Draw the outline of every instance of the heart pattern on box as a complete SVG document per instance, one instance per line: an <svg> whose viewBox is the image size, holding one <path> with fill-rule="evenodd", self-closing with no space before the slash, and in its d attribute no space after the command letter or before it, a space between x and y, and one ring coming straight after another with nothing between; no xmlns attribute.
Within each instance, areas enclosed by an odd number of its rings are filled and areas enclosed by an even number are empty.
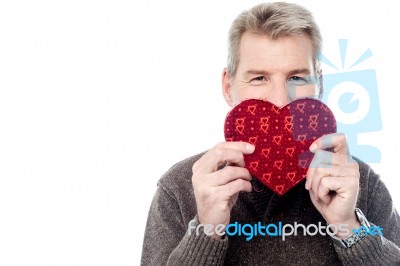
<svg viewBox="0 0 400 266"><path fill-rule="evenodd" d="M281 108L267 101L255 99L244 100L232 108L226 116L224 127L225 141L243 141L255 145L255 151L251 154L244 155L245 164L252 176L256 178L267 187L279 195L283 195L305 178L309 166L314 155L309 150L309 146L318 138L324 135L336 132L336 120L331 110L320 100L306 98L293 101Z"/></svg>

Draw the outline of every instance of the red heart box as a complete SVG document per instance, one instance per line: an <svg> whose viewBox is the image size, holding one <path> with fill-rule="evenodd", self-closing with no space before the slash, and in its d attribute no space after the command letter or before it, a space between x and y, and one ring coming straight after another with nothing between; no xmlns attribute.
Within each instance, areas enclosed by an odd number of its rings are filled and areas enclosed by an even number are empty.
<svg viewBox="0 0 400 266"><path fill-rule="evenodd" d="M225 121L224 130L226 141L243 141L255 145L255 150L253 154L244 155L245 164L252 176L279 195L283 195L305 178L309 166L314 154L309 151L309 146L318 138L324 135L336 132L336 120L331 110L319 100L306 98L296 100L281 108L267 101L255 99L244 100L238 104L228 113Z"/></svg>

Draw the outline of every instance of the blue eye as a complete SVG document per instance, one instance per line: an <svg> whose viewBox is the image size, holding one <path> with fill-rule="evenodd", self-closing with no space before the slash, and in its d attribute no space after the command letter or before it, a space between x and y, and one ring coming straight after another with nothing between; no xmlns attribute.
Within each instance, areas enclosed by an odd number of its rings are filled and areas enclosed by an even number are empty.
<svg viewBox="0 0 400 266"><path fill-rule="evenodd" d="M291 77L290 77L287 82L292 84L298 86L309 84L309 81L306 79L301 77L295 76Z"/></svg>
<svg viewBox="0 0 400 266"><path fill-rule="evenodd" d="M288 80L303 80L305 79L297 76L293 76L295 77L292 77Z"/></svg>

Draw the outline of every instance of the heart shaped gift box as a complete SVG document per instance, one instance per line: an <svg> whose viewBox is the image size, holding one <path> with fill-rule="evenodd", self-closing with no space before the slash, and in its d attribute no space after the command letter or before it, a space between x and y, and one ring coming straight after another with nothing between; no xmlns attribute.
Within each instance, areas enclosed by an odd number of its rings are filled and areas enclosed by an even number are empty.
<svg viewBox="0 0 400 266"><path fill-rule="evenodd" d="M336 132L336 120L331 110L324 103L315 99L306 98L293 101L281 108L267 101L255 99L244 100L232 108L225 118L224 131L226 141L241 141L250 143L255 146L255 151L251 154L244 155L245 166L252 176L256 178L267 187L279 195L283 195L305 178L309 166L313 158L314 154L309 151L309 147L315 140L324 135Z"/></svg>

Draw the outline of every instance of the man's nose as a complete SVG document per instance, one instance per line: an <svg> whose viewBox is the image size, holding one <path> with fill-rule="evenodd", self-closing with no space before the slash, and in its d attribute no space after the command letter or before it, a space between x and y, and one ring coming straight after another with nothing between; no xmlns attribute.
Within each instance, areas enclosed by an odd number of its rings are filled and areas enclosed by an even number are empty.
<svg viewBox="0 0 400 266"><path fill-rule="evenodd" d="M288 94L286 80L282 81L274 82L272 90L272 96L270 100L273 104L281 108L282 107L283 107L289 103L288 96Z"/></svg>

